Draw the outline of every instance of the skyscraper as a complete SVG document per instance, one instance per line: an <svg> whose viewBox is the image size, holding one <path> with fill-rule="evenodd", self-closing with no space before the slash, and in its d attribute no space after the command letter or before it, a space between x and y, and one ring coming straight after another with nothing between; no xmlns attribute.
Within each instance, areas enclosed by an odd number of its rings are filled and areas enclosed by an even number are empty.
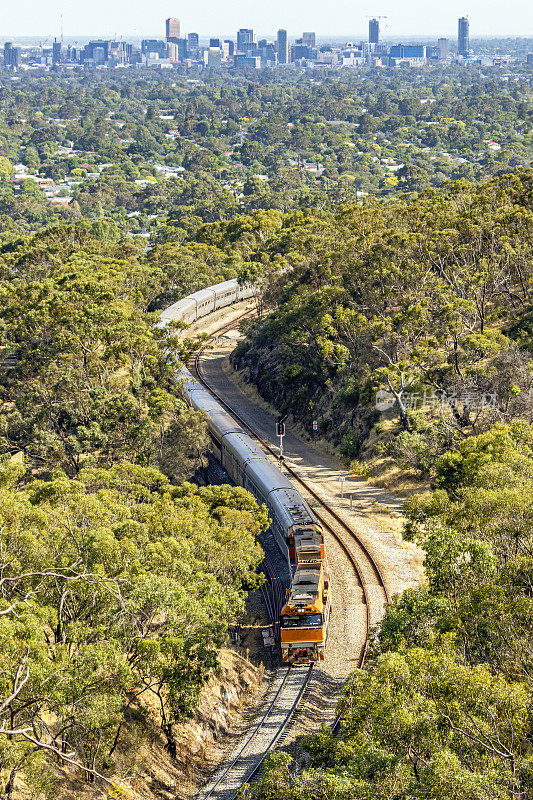
<svg viewBox="0 0 533 800"><path fill-rule="evenodd" d="M278 63L283 64L288 64L288 46L287 31L283 29L279 29L277 33L277 45Z"/></svg>
<svg viewBox="0 0 533 800"><path fill-rule="evenodd" d="M369 22L369 44L379 44L380 27L379 20L375 18L371 18Z"/></svg>
<svg viewBox="0 0 533 800"><path fill-rule="evenodd" d="M198 33L193 32L188 34L187 39L187 49L189 56L194 57L198 56L199 46L199 37Z"/></svg>
<svg viewBox="0 0 533 800"><path fill-rule="evenodd" d="M302 39L302 45L313 48L316 46L316 36L315 32L303 32Z"/></svg>
<svg viewBox="0 0 533 800"><path fill-rule="evenodd" d="M242 53L245 53L249 50L253 48L254 36L253 29L239 29L237 33L237 50Z"/></svg>
<svg viewBox="0 0 533 800"><path fill-rule="evenodd" d="M10 42L5 42L4 47L4 66L14 68L19 67L20 62L21 47L13 47L13 44Z"/></svg>
<svg viewBox="0 0 533 800"><path fill-rule="evenodd" d="M222 52L220 47L210 47L204 54L204 62L208 67L213 68L220 68L222 60Z"/></svg>
<svg viewBox="0 0 533 800"><path fill-rule="evenodd" d="M168 42L168 55L171 62L175 63L179 61L179 52L178 45L173 42Z"/></svg>
<svg viewBox="0 0 533 800"><path fill-rule="evenodd" d="M448 59L449 55L449 42L447 38L438 38L438 54L439 60L444 60Z"/></svg>
<svg viewBox="0 0 533 800"><path fill-rule="evenodd" d="M165 23L166 31L166 38L167 42L172 42L176 43L180 36L180 20L176 18L168 18Z"/></svg>
<svg viewBox="0 0 533 800"><path fill-rule="evenodd" d="M4 66L10 66L11 64L11 57L13 46L12 42L5 42L4 45Z"/></svg>
<svg viewBox="0 0 533 800"><path fill-rule="evenodd" d="M100 63L101 58L103 64L109 60L110 50L110 41L106 40L97 40L95 41L91 41L83 48L82 61L92 61Z"/></svg>
<svg viewBox="0 0 533 800"><path fill-rule="evenodd" d="M458 54L462 56L468 56L469 52L469 21L467 17L463 17L458 19Z"/></svg>
<svg viewBox="0 0 533 800"><path fill-rule="evenodd" d="M142 40L141 45L141 51L144 55L157 54L158 59L164 59L168 57L168 43L158 40ZM179 44L179 40L172 43Z"/></svg>
<svg viewBox="0 0 533 800"><path fill-rule="evenodd" d="M59 42L55 38L52 47L53 55L52 59L54 64L60 63L62 59L61 46L61 42Z"/></svg>

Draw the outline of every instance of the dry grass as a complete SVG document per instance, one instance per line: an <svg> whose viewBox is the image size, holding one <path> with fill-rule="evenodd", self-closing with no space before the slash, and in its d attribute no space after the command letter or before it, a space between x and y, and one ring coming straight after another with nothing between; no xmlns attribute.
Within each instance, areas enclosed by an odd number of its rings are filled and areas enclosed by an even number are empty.
<svg viewBox="0 0 533 800"><path fill-rule="evenodd" d="M376 456L365 461L365 478L370 484L383 489L403 498L407 498L418 493L424 494L430 491L430 483L428 478L423 479L418 471L402 469L389 458L381 456Z"/></svg>

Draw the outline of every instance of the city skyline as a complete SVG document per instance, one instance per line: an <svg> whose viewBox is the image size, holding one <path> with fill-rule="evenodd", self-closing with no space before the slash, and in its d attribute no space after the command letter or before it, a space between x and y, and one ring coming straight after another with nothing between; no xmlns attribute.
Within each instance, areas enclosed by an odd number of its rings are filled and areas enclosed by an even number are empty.
<svg viewBox="0 0 533 800"><path fill-rule="evenodd" d="M316 69L372 66L377 67L419 66L447 62L455 57L465 63L491 64L515 61L518 54L510 52L490 55L482 51L478 53L470 47L470 23L468 17L459 17L458 22L457 45L453 45L447 37L439 37L438 42L387 42L381 38L382 20L387 18L381 15L368 21L368 40L350 41L338 47L332 42L320 48L315 31L304 31L301 36L290 42L287 30L278 29L275 41L258 37L257 32L250 28L240 28L237 32L236 40L210 36L208 43L201 42L198 33L192 32L182 36L180 18L165 19L165 38L145 38L136 43L120 38L70 42L54 37L51 49L46 42L21 45L12 41L5 41L3 48L3 67L12 70L40 68L106 68L147 66L165 68L184 66L188 68L241 69L286 66ZM533 64L533 54L527 52L526 61Z"/></svg>
<svg viewBox="0 0 533 800"><path fill-rule="evenodd" d="M183 33L198 31L203 38L214 35L229 36L242 27L253 28L260 35L275 36L277 29L286 29L290 38L302 30L316 30L318 38L360 37L367 31L369 18L382 16L381 34L383 38L456 35L458 17L468 17L475 36L533 36L533 4L524 0L511 0L505 5L487 4L481 0L454 0L444 7L429 8L423 0L407 0L401 7L389 0L347 12L345 5L337 1L326 5L295 0L290 6L280 0L272 0L268 7L258 3L251 6L243 0L235 0L228 9L210 0L204 0L191 7L167 0L156 0L147 6L119 0L111 5L103 0L94 0L90 7L69 6L62 0L49 0L45 3L28 0L24 5L11 4L4 10L0 24L0 38L56 36L62 31L65 36L116 36L126 38L142 38L160 34L160 19L179 17Z"/></svg>

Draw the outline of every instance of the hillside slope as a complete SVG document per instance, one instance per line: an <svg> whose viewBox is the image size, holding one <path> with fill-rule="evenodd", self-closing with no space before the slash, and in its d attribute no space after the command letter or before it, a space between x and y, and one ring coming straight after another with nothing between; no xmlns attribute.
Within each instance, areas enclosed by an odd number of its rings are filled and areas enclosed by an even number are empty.
<svg viewBox="0 0 533 800"><path fill-rule="evenodd" d="M474 186L460 181L444 190L406 196L389 204L368 203L343 207L335 214L312 213L286 216L278 233L269 240L266 270L272 273L263 299L274 308L269 315L249 327L247 338L232 355L232 362L254 384L263 397L311 433L313 420L318 420L318 434L331 440L348 460L388 455L404 468L427 475L436 457L466 436L486 431L494 422L519 417L530 420L533 412L533 378L531 370L531 305L533 301L532 171L523 171Z"/></svg>

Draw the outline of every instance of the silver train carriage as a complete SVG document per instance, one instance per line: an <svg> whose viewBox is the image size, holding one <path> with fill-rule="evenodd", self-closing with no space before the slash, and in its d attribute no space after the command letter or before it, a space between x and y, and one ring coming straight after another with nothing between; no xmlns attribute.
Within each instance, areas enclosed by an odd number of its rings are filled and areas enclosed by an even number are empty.
<svg viewBox="0 0 533 800"><path fill-rule="evenodd" d="M178 301L161 312L160 319L160 324L164 325L171 321L181 321L188 325L195 322L198 318L238 301L249 298L253 295L253 288L250 284L239 285L238 280L232 279L196 292Z"/></svg>
<svg viewBox="0 0 533 800"><path fill-rule="evenodd" d="M238 424L200 383L196 381L187 369L183 368L180 374L187 397L193 407L206 413L208 417L208 428L213 452L234 482L248 490L258 502L266 505L272 524L271 529L278 545L290 565L295 530L316 529L317 522L310 508L290 481L266 455L260 446L252 440Z"/></svg>

